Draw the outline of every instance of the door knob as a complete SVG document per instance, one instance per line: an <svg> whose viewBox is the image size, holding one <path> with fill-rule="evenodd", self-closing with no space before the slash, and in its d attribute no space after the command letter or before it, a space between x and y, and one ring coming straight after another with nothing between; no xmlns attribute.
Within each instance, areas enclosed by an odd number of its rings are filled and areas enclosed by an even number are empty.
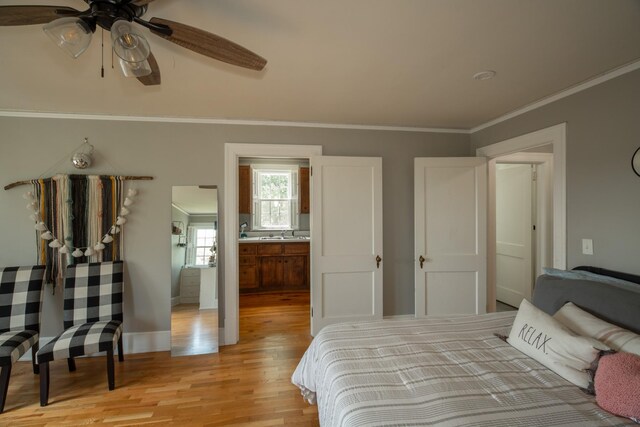
<svg viewBox="0 0 640 427"><path fill-rule="evenodd" d="M420 255L419 259L420 265L421 270L423 267L423 265L426 260L422 255Z"/></svg>
<svg viewBox="0 0 640 427"><path fill-rule="evenodd" d="M380 262L382 261L382 258L378 255L376 256L376 260L377 268L381 267L380 266Z"/></svg>

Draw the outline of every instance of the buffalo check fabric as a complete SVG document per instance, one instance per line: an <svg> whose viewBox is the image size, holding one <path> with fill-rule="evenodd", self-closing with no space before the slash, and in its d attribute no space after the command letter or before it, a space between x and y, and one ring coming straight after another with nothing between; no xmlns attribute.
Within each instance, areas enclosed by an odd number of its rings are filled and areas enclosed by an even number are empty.
<svg viewBox="0 0 640 427"><path fill-rule="evenodd" d="M61 359L96 353L114 348L122 332L122 322L113 320L111 321L101 321L72 326L46 345L42 347L38 353L38 362L41 363Z"/></svg>
<svg viewBox="0 0 640 427"><path fill-rule="evenodd" d="M17 361L22 355L38 341L38 333L34 331L9 331L0 333L0 366L5 366L10 365Z"/></svg>
<svg viewBox="0 0 640 427"><path fill-rule="evenodd" d="M113 262L91 263L72 265L67 267L65 278L64 301L64 330L74 325L102 321L117 320L122 322L123 318L122 302L123 298L123 262L118 260Z"/></svg>
<svg viewBox="0 0 640 427"><path fill-rule="evenodd" d="M9 366L18 359L32 346L37 342L40 328L40 311L42 296L43 279L45 271L45 266L29 266L25 267L8 267L0 269L0 366Z"/></svg>

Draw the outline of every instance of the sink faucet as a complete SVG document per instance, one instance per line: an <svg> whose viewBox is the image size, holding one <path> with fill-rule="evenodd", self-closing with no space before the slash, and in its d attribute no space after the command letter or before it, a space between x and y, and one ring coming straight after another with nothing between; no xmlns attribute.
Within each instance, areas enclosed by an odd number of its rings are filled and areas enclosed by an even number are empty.
<svg viewBox="0 0 640 427"><path fill-rule="evenodd" d="M294 237L295 237L295 231L293 228L291 231L291 236Z"/></svg>

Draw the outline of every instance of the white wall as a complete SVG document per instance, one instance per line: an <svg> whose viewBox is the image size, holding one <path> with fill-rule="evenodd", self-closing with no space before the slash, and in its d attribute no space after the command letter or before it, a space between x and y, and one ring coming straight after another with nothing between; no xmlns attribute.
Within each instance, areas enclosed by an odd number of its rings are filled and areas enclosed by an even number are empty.
<svg viewBox="0 0 640 427"><path fill-rule="evenodd" d="M180 275L182 267L185 265L186 247L182 246L183 247L177 246L181 236L175 235L171 235L171 297L177 297L180 293ZM184 236L186 236L188 223L189 223L189 215L172 206L171 210L172 212L172 221L179 221L183 223L183 227L182 231ZM185 237L182 237L183 241L187 241Z"/></svg>
<svg viewBox="0 0 640 427"><path fill-rule="evenodd" d="M48 170L88 137L96 150L95 167L86 172L131 175L152 175L155 180L134 183L139 193L125 228L126 291L125 300L125 332L169 331L170 320L171 253L170 249L171 191L173 185L196 185L205 183L219 186L219 200L223 202L224 146L226 142L322 145L325 155L367 156L381 156L383 160L384 224L384 315L413 314L413 158L431 156L464 156L469 154L469 135L404 132L251 126L160 123L21 118L0 117L0 183L6 184L18 180L34 178L44 173L67 173L76 172L67 161L53 171ZM0 246L0 265L22 265L35 263L34 231L21 196L27 186L0 192L0 234L4 243ZM62 321L61 291L54 296L46 294L43 309L43 336L52 336L61 329ZM224 265L224 242L220 241L219 265ZM219 237L224 236L224 218L221 214L219 221Z"/></svg>

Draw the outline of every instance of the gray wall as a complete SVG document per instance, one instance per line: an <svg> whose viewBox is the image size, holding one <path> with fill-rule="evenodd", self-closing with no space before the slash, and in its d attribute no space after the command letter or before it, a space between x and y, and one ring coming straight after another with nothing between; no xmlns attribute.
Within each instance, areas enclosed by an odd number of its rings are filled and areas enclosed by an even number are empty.
<svg viewBox="0 0 640 427"><path fill-rule="evenodd" d="M185 263L186 247L177 246L179 241L180 236L171 234L171 297L176 297L180 295L180 276L181 270ZM180 221L184 224L182 232L186 237L187 228L189 221L189 215L188 215L172 206L171 210L172 214L172 221Z"/></svg>
<svg viewBox="0 0 640 427"><path fill-rule="evenodd" d="M471 138L472 154L476 148L567 121L567 231L568 267L587 264L640 274L640 178L634 174L631 168L631 157L640 144L640 71L635 71L472 134ZM594 255L582 255L581 250L581 238L593 238Z"/></svg>
<svg viewBox="0 0 640 427"><path fill-rule="evenodd" d="M66 160L55 170L50 170L59 160L68 158L72 150L87 136L96 149L96 164L88 172L155 176L154 181L135 182L139 195L126 224L124 257L126 261L125 328L126 332L168 331L170 323L170 288L171 276L170 251L171 191L173 185L197 185L204 182L219 185L219 201L224 202L224 144L228 142L243 143L304 144L323 145L324 155L358 156L378 156L383 157L384 237L384 315L413 314L413 158L423 156L466 156L469 152L469 136L465 134L452 134L249 126L45 119L0 117L0 182L5 184L18 180L34 178L43 174L76 172ZM22 265L35 263L34 230L21 195L29 188L22 187L0 193L0 234L6 244L0 245L0 265ZM61 291L54 296L46 293L43 310L43 336L51 336L61 329L62 321ZM224 266L224 241L220 241L219 265ZM224 217L220 214L219 237L224 235ZM221 267L220 278L225 277Z"/></svg>

